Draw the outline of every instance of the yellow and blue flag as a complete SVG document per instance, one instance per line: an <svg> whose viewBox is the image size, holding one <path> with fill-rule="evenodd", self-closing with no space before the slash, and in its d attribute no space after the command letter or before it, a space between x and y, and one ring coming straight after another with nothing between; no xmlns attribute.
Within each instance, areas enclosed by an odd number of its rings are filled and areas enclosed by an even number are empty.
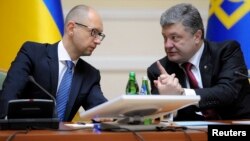
<svg viewBox="0 0 250 141"><path fill-rule="evenodd" d="M28 40L30 41L43 42L53 43L60 40L63 34L63 15L62 8L60 0L1 0L0 11L2 17L0 24L1 29L0 40L0 68L7 71L11 63L14 59L19 49L24 42Z"/></svg>
<svg viewBox="0 0 250 141"><path fill-rule="evenodd" d="M237 40L241 45L241 46L248 69L249 71L250 69L250 0L210 0L209 15L207 30L206 38L209 40L215 41L219 41L231 39Z"/></svg>

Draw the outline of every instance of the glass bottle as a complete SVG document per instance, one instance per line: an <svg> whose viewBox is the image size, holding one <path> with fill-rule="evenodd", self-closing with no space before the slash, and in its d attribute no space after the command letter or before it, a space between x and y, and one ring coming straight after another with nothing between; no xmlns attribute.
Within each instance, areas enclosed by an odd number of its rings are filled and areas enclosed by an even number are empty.
<svg viewBox="0 0 250 141"><path fill-rule="evenodd" d="M142 81L140 92L140 95L150 95L149 84L147 76L143 76Z"/></svg>
<svg viewBox="0 0 250 141"><path fill-rule="evenodd" d="M126 90L126 94L129 95L138 95L139 93L139 89L138 84L136 79L136 75L135 72L130 72L129 75L129 79L127 83Z"/></svg>

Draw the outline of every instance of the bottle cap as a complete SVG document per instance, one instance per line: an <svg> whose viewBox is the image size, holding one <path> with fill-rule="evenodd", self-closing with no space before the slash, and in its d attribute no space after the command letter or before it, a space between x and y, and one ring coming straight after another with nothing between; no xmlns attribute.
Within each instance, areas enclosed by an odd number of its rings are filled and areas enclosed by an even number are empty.
<svg viewBox="0 0 250 141"><path fill-rule="evenodd" d="M143 79L144 80L148 80L148 77L147 76L143 76L142 80Z"/></svg>
<svg viewBox="0 0 250 141"><path fill-rule="evenodd" d="M130 72L129 75L131 76L135 76L135 72Z"/></svg>

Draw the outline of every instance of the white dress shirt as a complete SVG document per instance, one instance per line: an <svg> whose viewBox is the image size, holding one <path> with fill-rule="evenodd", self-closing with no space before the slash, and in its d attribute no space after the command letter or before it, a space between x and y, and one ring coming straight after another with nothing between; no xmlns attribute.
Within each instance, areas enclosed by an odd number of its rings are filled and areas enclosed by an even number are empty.
<svg viewBox="0 0 250 141"><path fill-rule="evenodd" d="M201 47L196 53L188 62L193 64L192 68L191 69L191 70L195 77L198 83L199 88L203 88L203 87L200 71L199 67L200 59L204 49L204 42ZM190 85L187 76L186 79L187 88L184 89L184 95L196 95L195 91L193 90L195 89L190 89Z"/></svg>
<svg viewBox="0 0 250 141"><path fill-rule="evenodd" d="M64 46L62 41L61 40L58 44L58 52L59 68L58 83L57 90L57 92L60 85L62 78L67 69L67 65L65 61L67 60L71 60L71 59L67 51ZM78 60L74 60L76 61L71 61L75 64L74 66L75 66ZM74 68L73 66L73 71L74 73Z"/></svg>

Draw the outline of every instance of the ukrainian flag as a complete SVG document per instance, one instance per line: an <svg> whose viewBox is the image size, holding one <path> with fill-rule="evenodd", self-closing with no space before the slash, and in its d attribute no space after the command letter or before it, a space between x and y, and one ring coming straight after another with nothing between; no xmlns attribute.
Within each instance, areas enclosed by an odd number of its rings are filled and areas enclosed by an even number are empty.
<svg viewBox="0 0 250 141"><path fill-rule="evenodd" d="M2 17L0 24L1 29L0 38L0 68L7 71L11 63L14 59L19 49L24 42L28 40L30 41L43 42L53 43L60 40L63 34L63 16L61 2L60 0L1 0L0 11Z"/></svg>
<svg viewBox="0 0 250 141"><path fill-rule="evenodd" d="M241 45L241 46L248 69L249 71L250 69L250 0L210 0L209 16L207 29L207 33L206 38L209 40L216 41L220 41L224 40L233 39L237 40Z"/></svg>

